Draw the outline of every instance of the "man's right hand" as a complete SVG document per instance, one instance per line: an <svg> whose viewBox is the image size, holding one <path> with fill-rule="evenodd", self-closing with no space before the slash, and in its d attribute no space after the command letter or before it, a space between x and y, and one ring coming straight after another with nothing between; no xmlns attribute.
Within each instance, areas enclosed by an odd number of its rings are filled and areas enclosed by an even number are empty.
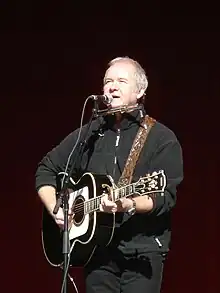
<svg viewBox="0 0 220 293"><path fill-rule="evenodd" d="M62 207L61 209L60 207L56 215L53 214L53 217L56 223L59 227L59 228L63 230L64 228L64 215ZM69 214L68 217L68 228L71 228L73 221L73 214Z"/></svg>
<svg viewBox="0 0 220 293"><path fill-rule="evenodd" d="M56 202L56 191L54 187L50 186L43 186L39 189L38 193L43 203L57 224L61 229L64 229L64 216L63 209L60 207L57 213L57 214L54 215L53 212ZM73 220L74 215L72 213L70 209L68 220L69 228L72 226Z"/></svg>

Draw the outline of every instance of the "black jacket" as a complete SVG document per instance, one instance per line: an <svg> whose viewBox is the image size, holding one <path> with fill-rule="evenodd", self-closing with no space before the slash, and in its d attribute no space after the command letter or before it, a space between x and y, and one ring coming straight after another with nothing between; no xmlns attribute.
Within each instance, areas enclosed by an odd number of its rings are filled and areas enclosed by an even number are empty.
<svg viewBox="0 0 220 293"><path fill-rule="evenodd" d="M157 122L152 128L138 160L133 176L133 182L137 181L140 177L146 174L163 169L167 178L167 185L164 197L158 194L154 202L154 208L150 213L136 214L130 217L125 213L117 213L117 227L112 245L115 246L125 254L142 253L152 251L158 251L167 252L169 249L171 229L171 211L176 202L176 188L183 179L183 172L182 149L174 133L165 126ZM131 148L134 139L140 125L140 119L138 110L133 112L125 114L120 126L120 132L116 131L114 127L114 116L108 116L94 120L88 130L88 125L85 125L81 133L81 138L87 142L83 144L84 150L82 156L74 156L76 149L71 158L68 172L72 163L75 163L74 173L80 175L87 171L100 174L107 174L112 176L116 184L122 172ZM79 128L69 135L57 146L48 153L41 161L38 166L36 173L36 187L37 191L42 185L53 185L56 189L56 176L59 172L64 171L69 155L73 148L78 136ZM116 147L116 141L117 135L120 137L118 147ZM115 164L115 155L117 158L117 164ZM84 133L89 133L86 137Z"/></svg>

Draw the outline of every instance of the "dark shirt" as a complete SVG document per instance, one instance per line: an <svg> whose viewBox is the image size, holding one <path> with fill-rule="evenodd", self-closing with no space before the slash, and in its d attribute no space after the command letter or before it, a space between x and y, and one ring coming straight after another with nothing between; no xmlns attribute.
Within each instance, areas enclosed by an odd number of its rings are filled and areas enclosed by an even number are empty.
<svg viewBox="0 0 220 293"><path fill-rule="evenodd" d="M154 209L149 213L137 213L133 216L128 216L127 213L116 213L116 229L114 239L111 245L115 246L125 254L132 254L137 252L162 251L168 251L170 242L171 226L171 211L176 203L176 191L177 187L183 179L183 169L182 150L176 136L169 128L158 122L156 122L152 128L145 144L143 148L133 174L133 182L136 182L142 176L155 171L164 170L167 180L167 184L164 196L158 194L154 200ZM113 115L97 119L92 122L89 128L85 125L82 131L82 136L86 141L82 156L74 156L77 152L73 152L70 165L67 170L68 173L72 163L75 162L73 173L79 176L85 172L90 172L98 174L107 174L112 176L116 184L122 173L134 139L137 132L140 126L140 118L138 110L133 112L124 114L124 118L120 124L119 131L115 128L114 117ZM41 161L38 166L36 173L36 189L38 190L41 186L48 185L56 187L56 177L58 173L64 171L67 163L68 157L73 148L78 136L79 128L69 135L57 146L48 153ZM117 136L119 139L118 146L116 146Z"/></svg>

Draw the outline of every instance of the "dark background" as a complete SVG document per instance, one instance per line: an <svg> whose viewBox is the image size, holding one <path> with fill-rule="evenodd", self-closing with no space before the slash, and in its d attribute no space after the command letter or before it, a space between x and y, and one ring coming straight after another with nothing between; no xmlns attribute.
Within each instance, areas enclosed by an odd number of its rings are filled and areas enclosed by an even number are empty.
<svg viewBox="0 0 220 293"><path fill-rule="evenodd" d="M0 7L1 41L1 84L0 88L1 106L1 240L1 292L60 292L61 274L59 270L51 267L44 258L41 243L41 215L42 207L36 195L34 187L34 177L37 164L43 155L74 129L79 126L83 102L88 95L101 93L102 77L108 61L114 57L127 55L139 61L145 67L149 80L146 105L149 114L172 129L180 140L183 149L185 178L178 191L178 204L174 211L172 248L165 267L163 293L207 292L216 293L220 291L219 274L219 224L218 213L220 200L218 191L219 161L219 120L218 102L220 94L219 77L220 58L218 6L210 1L203 4L197 1L183 2L164 1L164 5L157 2L105 2L99 3L82 1L78 3L73 1L20 1L16 3L1 1ZM82 272L78 269L71 271L81 292L84 292ZM91 114L91 108L87 108L86 118Z"/></svg>

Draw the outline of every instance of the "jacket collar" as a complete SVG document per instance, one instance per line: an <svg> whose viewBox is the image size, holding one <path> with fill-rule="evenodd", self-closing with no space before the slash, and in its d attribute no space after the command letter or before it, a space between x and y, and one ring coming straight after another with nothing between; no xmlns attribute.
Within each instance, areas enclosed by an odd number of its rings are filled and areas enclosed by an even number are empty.
<svg viewBox="0 0 220 293"><path fill-rule="evenodd" d="M119 128L121 130L125 130L135 126L140 126L140 124L142 120L141 111L139 110L134 110L134 111L122 114L122 118L119 124L116 125L116 119L115 114L110 114L104 117L103 119L102 126L100 126L104 129L110 129L114 131L115 131ZM142 112L145 117L146 114L144 108L143 110L142 108Z"/></svg>

